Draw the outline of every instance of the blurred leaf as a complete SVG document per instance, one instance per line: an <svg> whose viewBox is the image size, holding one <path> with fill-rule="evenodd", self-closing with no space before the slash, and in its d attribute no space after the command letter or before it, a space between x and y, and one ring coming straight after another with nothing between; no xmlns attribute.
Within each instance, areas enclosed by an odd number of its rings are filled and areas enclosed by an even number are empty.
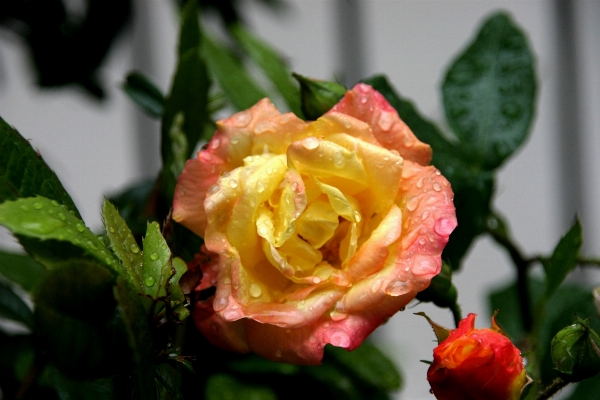
<svg viewBox="0 0 600 400"><path fill-rule="evenodd" d="M120 314L126 329L133 360L134 368L134 377L133 381L134 391L139 399L150 400L155 398L154 372L155 374L153 342L152 334L144 306L142 300L136 292L131 286L130 282L122 276L119 276L114 291L114 296L118 303Z"/></svg>
<svg viewBox="0 0 600 400"><path fill-rule="evenodd" d="M347 91L345 87L339 83L320 80L308 78L298 74L293 73L294 78L300 83L301 105L302 112L307 120L315 120L322 116L340 101Z"/></svg>
<svg viewBox="0 0 600 400"><path fill-rule="evenodd" d="M56 390L58 395L61 400L74 400L78 399L93 400L112 400L116 398L114 378L110 377L91 380L72 379L62 374L57 370L52 368L50 372L51 380L53 385Z"/></svg>
<svg viewBox="0 0 600 400"><path fill-rule="evenodd" d="M167 391L170 397L170 400L184 400L184 397L181 391L181 378L178 373L176 369L167 364L164 363L157 366L156 373L157 379L161 384Z"/></svg>
<svg viewBox="0 0 600 400"><path fill-rule="evenodd" d="M448 121L459 139L465 155L469 155L472 161L486 169L495 169L522 144L526 137L533 117L536 87L532 55L525 36L506 13L497 13L488 19L481 28L475 41L457 58L448 71L442 88L445 108Z"/></svg>
<svg viewBox="0 0 600 400"><path fill-rule="evenodd" d="M34 327L34 320L32 311L27 305L13 290L10 285L0 281L0 317L7 318L25 324L32 331Z"/></svg>
<svg viewBox="0 0 600 400"><path fill-rule="evenodd" d="M161 233L158 223L153 222L148 224L146 235L143 240L143 265L142 270L143 274L141 278L143 282L143 289L144 293L154 299L166 297L167 294L166 289L170 279L176 272L172 270L171 259L171 253Z"/></svg>
<svg viewBox="0 0 600 400"><path fill-rule="evenodd" d="M102 263L118 271L122 268L118 262L99 239L73 213L57 202L43 197L21 198L15 201L8 201L0 205L0 224L6 227L15 234L42 240L53 240L71 243ZM26 250L35 256L37 249L36 244L44 242L21 241Z"/></svg>
<svg viewBox="0 0 600 400"><path fill-rule="evenodd" d="M27 255L0 251L0 274L11 281L17 284L26 291L31 291L40 281L45 271L45 268Z"/></svg>
<svg viewBox="0 0 600 400"><path fill-rule="evenodd" d="M340 399L359 400L365 398L356 385L351 376L343 372L337 366L330 363L324 362L323 364L316 366L304 367L303 371L317 381L323 383L332 393L322 397ZM372 398L370 395L368 398Z"/></svg>
<svg viewBox="0 0 600 400"><path fill-rule="evenodd" d="M182 17L182 23L179 42L179 54L178 63L170 92L165 102L161 130L161 154L163 162L162 176L165 193L169 199L173 196L175 184L180 171L174 165L181 163L180 159L188 159L203 135L205 123L208 119L208 92L210 84L205 64L200 54L200 32L196 1L190 1L183 10ZM173 133L181 133L185 139L185 146L181 147L182 139L176 134L178 140L173 141Z"/></svg>
<svg viewBox="0 0 600 400"><path fill-rule="evenodd" d="M582 231L580 223L578 218L567 233L561 238L554 251L551 257L547 262L542 262L546 276L546 285L545 294L548 299L554 293L566 277L569 272L574 269L577 264L577 257L582 244Z"/></svg>
<svg viewBox="0 0 600 400"><path fill-rule="evenodd" d="M397 390L401 387L402 381L400 374L395 366L376 346L365 342L359 347L352 351L333 346L326 346L326 351L342 366L351 372L356 378L360 379L366 383L382 390L389 391Z"/></svg>
<svg viewBox="0 0 600 400"><path fill-rule="evenodd" d="M163 116L164 104L165 101L164 96L158 88L145 76L141 72L133 71L128 74L122 88L127 95L144 111L151 116L159 118Z"/></svg>
<svg viewBox="0 0 600 400"><path fill-rule="evenodd" d="M246 384L236 380L233 376L224 374L217 374L209 377L205 389L205 396L206 400L273 400L277 399L275 393L270 389L268 387Z"/></svg>
<svg viewBox="0 0 600 400"><path fill-rule="evenodd" d="M127 354L127 346L123 329L115 307L116 305L112 292L114 277L108 269L92 261L80 260L67 262L59 269L51 271L35 290L35 310L36 330L48 358L62 371L72 377L85 379L106 376L117 372L127 366L123 361L123 354Z"/></svg>
<svg viewBox="0 0 600 400"><path fill-rule="evenodd" d="M430 145L433 151L432 162L450 182L455 195L454 203L459 224L451 235L448 243L443 252L443 259L447 261L454 270L459 269L461 260L475 238L483 232L488 217L490 213L490 203L494 188L494 173L480 170L478 166L469 164L468 156L464 155L461 145L451 142L443 136L435 125L423 117L412 103L399 95L387 80L385 76L377 75L363 81L378 90L398 112L400 117L411 129L420 140Z"/></svg>
<svg viewBox="0 0 600 400"><path fill-rule="evenodd" d="M296 365L276 362L265 359L255 355L249 355L238 360L232 361L228 366L234 371L248 374L252 373L265 374L271 374L292 375L296 374L300 371L300 367Z"/></svg>
<svg viewBox="0 0 600 400"><path fill-rule="evenodd" d="M596 377L584 380L578 383L574 391L569 397L565 398L565 400L597 400L598 396L598 393L600 393L600 376L596 376Z"/></svg>
<svg viewBox="0 0 600 400"><path fill-rule="evenodd" d="M9 200L15 200L22 197L31 197L38 195L54 200L71 210L80 218L78 211L71 198L62 185L58 178L41 157L17 131L0 118L0 203Z"/></svg>
<svg viewBox="0 0 600 400"><path fill-rule="evenodd" d="M555 369L567 375L566 379L575 382L592 377L600 373L600 338L596 332L589 327L589 319L585 320L577 317L575 323L564 328L557 333L552 340L551 345L551 357Z"/></svg>
<svg viewBox="0 0 600 400"><path fill-rule="evenodd" d="M236 109L243 110L249 108L259 101L267 96L257 83L253 80L244 67L230 52L226 47L204 34L202 37L202 53L206 61L208 68L217 81L220 87Z"/></svg>
<svg viewBox="0 0 600 400"><path fill-rule="evenodd" d="M106 198L104 201L102 212L106 233L109 240L111 249L120 261L132 283L136 290L140 293L144 293L142 277L143 275L142 265L143 259L138 245L129 228L116 209Z"/></svg>
<svg viewBox="0 0 600 400"><path fill-rule="evenodd" d="M256 62L271 81L285 100L291 111L302 118L302 112L300 108L300 102L299 89L289 69L278 53L267 43L255 36L241 24L235 24L228 27L233 36L254 61Z"/></svg>

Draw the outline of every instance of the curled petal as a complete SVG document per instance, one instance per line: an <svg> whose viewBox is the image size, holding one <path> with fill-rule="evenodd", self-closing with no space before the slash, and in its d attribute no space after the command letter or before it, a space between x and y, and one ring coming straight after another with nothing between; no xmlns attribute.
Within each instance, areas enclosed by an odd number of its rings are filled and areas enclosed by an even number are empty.
<svg viewBox="0 0 600 400"><path fill-rule="evenodd" d="M364 84L357 84L352 90L348 91L339 103L332 108L331 112L339 112L356 118L369 124L377 140L388 149L397 151L405 159L427 166L431 160L432 152L430 146L419 141L411 130L399 117L397 112L381 94L368 85Z"/></svg>

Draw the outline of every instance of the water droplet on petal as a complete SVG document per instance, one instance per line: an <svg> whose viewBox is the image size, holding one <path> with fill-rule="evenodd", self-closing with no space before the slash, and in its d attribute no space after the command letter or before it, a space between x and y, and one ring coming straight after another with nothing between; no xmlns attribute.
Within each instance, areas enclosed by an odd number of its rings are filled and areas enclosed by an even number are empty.
<svg viewBox="0 0 600 400"><path fill-rule="evenodd" d="M251 118L251 112L248 110L237 113L233 116L232 117L232 122L234 126L240 128L244 127L250 122Z"/></svg>
<svg viewBox="0 0 600 400"><path fill-rule="evenodd" d="M208 195L212 195L219 191L219 186L218 184L214 184L207 190Z"/></svg>
<svg viewBox="0 0 600 400"><path fill-rule="evenodd" d="M251 296L255 298L261 297L262 291L261 287L257 284L256 283L252 283L250 286L249 291Z"/></svg>
<svg viewBox="0 0 600 400"><path fill-rule="evenodd" d="M419 198L417 197L413 197L407 202L406 207L410 212L414 212L417 207L419 203Z"/></svg>
<svg viewBox="0 0 600 400"><path fill-rule="evenodd" d="M311 150L315 149L319 147L320 143L319 139L318 139L314 137L307 137L302 143L302 144L306 149Z"/></svg>
<svg viewBox="0 0 600 400"><path fill-rule="evenodd" d="M237 144L240 140L239 136L233 136L230 141L233 144Z"/></svg>
<svg viewBox="0 0 600 400"><path fill-rule="evenodd" d="M317 277L313 277L312 280L313 283L315 284L319 284L321 282L321 278Z"/></svg>
<svg viewBox="0 0 600 400"><path fill-rule="evenodd" d="M435 232L442 236L448 236L453 231L456 226L456 222L454 219L444 218L440 218L435 221L434 228Z"/></svg>
<svg viewBox="0 0 600 400"><path fill-rule="evenodd" d="M360 222L362 218L360 213L357 211L355 211L354 214L354 218L356 223L359 223Z"/></svg>
<svg viewBox="0 0 600 400"><path fill-rule="evenodd" d="M438 182L434 182L436 183L433 183L433 189L436 191L440 191L441 189L441 187L439 183Z"/></svg>
<svg viewBox="0 0 600 400"><path fill-rule="evenodd" d="M391 127L394 121L394 119L392 113L384 112L383 112L378 122L379 127L384 131L388 131Z"/></svg>
<svg viewBox="0 0 600 400"><path fill-rule="evenodd" d="M412 287L412 285L408 282L398 280L392 282L387 286L386 290L386 294L396 297L407 293L411 291Z"/></svg>
<svg viewBox="0 0 600 400"><path fill-rule="evenodd" d="M263 182L262 181L258 181L257 184L257 189L258 193L262 193L265 189L265 186Z"/></svg>
<svg viewBox="0 0 600 400"><path fill-rule="evenodd" d="M155 279L151 276L147 276L144 281L146 285L146 286L150 287L154 285L155 281Z"/></svg>
<svg viewBox="0 0 600 400"><path fill-rule="evenodd" d="M345 319L348 318L348 314L343 312L334 311L330 313L330 316L333 321L340 321Z"/></svg>
<svg viewBox="0 0 600 400"><path fill-rule="evenodd" d="M229 184L231 188L237 188L238 186L238 181L233 179L229 181Z"/></svg>
<svg viewBox="0 0 600 400"><path fill-rule="evenodd" d="M228 310L223 313L223 318L228 321L233 321L241 318L242 315L240 311L234 310Z"/></svg>
<svg viewBox="0 0 600 400"><path fill-rule="evenodd" d="M331 329L325 332L325 337L328 337L328 342L335 346L345 348L350 346L351 341L349 335L345 331L338 329Z"/></svg>
<svg viewBox="0 0 600 400"><path fill-rule="evenodd" d="M420 178L419 179L416 184L417 188L419 188L419 189L423 187L424 183L423 184L423 179L422 177Z"/></svg>
<svg viewBox="0 0 600 400"><path fill-rule="evenodd" d="M384 278L380 278L382 277L378 278L371 284L371 291L374 293L378 292L381 288L383 284L384 280Z"/></svg>
<svg viewBox="0 0 600 400"><path fill-rule="evenodd" d="M217 138L213 137L213 138L210 142L209 147L214 150L215 149L216 149L220 146L221 142L219 138Z"/></svg>
<svg viewBox="0 0 600 400"><path fill-rule="evenodd" d="M345 164L345 159L343 155L340 151L335 151L333 154L334 162L334 166L338 168L342 168Z"/></svg>
<svg viewBox="0 0 600 400"><path fill-rule="evenodd" d="M421 219L424 220L430 215L430 212L426 210L426 211L423 212L421 216Z"/></svg>
<svg viewBox="0 0 600 400"><path fill-rule="evenodd" d="M205 202L204 207L205 205L205 210L208 212L212 211L215 205L216 204L212 201L209 200Z"/></svg>

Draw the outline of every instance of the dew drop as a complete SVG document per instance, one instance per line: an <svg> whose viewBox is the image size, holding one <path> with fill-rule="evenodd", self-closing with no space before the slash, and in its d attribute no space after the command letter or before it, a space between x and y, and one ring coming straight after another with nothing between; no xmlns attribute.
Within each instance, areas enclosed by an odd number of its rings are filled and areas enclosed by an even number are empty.
<svg viewBox="0 0 600 400"><path fill-rule="evenodd" d="M224 309L227 305L228 303L228 299L225 297L221 297L217 299L216 299L213 306L215 311L219 311Z"/></svg>
<svg viewBox="0 0 600 400"><path fill-rule="evenodd" d="M370 290L374 293L378 292L381 288L383 284L384 280L382 277L378 278L372 283Z"/></svg>
<svg viewBox="0 0 600 400"><path fill-rule="evenodd" d="M256 298L260 297L262 293L262 289L261 288L258 284L254 283L251 283L249 290L251 296L255 298Z"/></svg>
<svg viewBox="0 0 600 400"><path fill-rule="evenodd" d="M423 188L424 183L423 182L423 178L419 178L419 179L416 184L417 188Z"/></svg>
<svg viewBox="0 0 600 400"><path fill-rule="evenodd" d="M394 121L393 117L391 113L383 112L385 113L382 113L380 118L378 122L379 127L384 131L388 131L391 127Z"/></svg>
<svg viewBox="0 0 600 400"><path fill-rule="evenodd" d="M59 213L58 215L59 219L62 219L60 220L64 221L66 220L66 216L63 213Z"/></svg>
<svg viewBox="0 0 600 400"><path fill-rule="evenodd" d="M315 284L319 284L321 282L321 278L317 277L313 277L312 280L313 283Z"/></svg>
<svg viewBox="0 0 600 400"><path fill-rule="evenodd" d="M213 138L210 142L209 147L214 150L215 149L216 149L220 146L221 142L219 138L214 138L213 136Z"/></svg>
<svg viewBox="0 0 600 400"><path fill-rule="evenodd" d="M20 208L24 211L29 211L29 208L25 205L21 205Z"/></svg>
<svg viewBox="0 0 600 400"><path fill-rule="evenodd" d="M130 247L130 251L135 254L139 253L140 250L137 244L131 244Z"/></svg>
<svg viewBox="0 0 600 400"><path fill-rule="evenodd" d="M257 184L257 189L258 193L260 193L264 192L265 188L265 186L263 182L262 181L258 181Z"/></svg>
<svg viewBox="0 0 600 400"><path fill-rule="evenodd" d="M37 210L40 210L43 206L44 205L40 202L36 202L33 204L33 208Z"/></svg>
<svg viewBox="0 0 600 400"><path fill-rule="evenodd" d="M161 246L161 249L166 250L167 249L167 245L163 243Z"/></svg>
<svg viewBox="0 0 600 400"><path fill-rule="evenodd" d="M329 343L335 346L345 348L350 346L351 341L349 335L345 332L339 329L329 329L325 334L329 339Z"/></svg>
<svg viewBox="0 0 600 400"><path fill-rule="evenodd" d="M223 283L226 285L230 285L231 284L231 280L230 277L226 277L223 279Z"/></svg>
<svg viewBox="0 0 600 400"><path fill-rule="evenodd" d="M146 285L146 286L150 287L154 285L155 281L155 279L151 276L147 276L144 281Z"/></svg>
<svg viewBox="0 0 600 400"><path fill-rule="evenodd" d="M231 139L231 143L234 144L235 144L239 143L240 139L239 136L233 136Z"/></svg>
<svg viewBox="0 0 600 400"><path fill-rule="evenodd" d="M150 255L150 259L154 261L158 259L158 255L157 253L153 253Z"/></svg>
<svg viewBox="0 0 600 400"><path fill-rule="evenodd" d="M319 139L318 139L314 137L307 137L302 143L302 144L306 149L311 150L315 149L319 147L320 143Z"/></svg>
<svg viewBox="0 0 600 400"><path fill-rule="evenodd" d="M235 310L228 310L223 313L223 317L225 320L232 321L241 318L241 314L239 311Z"/></svg>
<svg viewBox="0 0 600 400"><path fill-rule="evenodd" d="M209 200L205 202L204 207L205 205L205 210L208 212L212 211L215 205L215 203L213 201Z"/></svg>
<svg viewBox="0 0 600 400"><path fill-rule="evenodd" d="M115 229L113 227L109 227L109 232L111 233L115 233ZM62 214L59 214L59 218L60 216Z"/></svg>
<svg viewBox="0 0 600 400"><path fill-rule="evenodd" d="M84 225L80 223L78 223L76 224L76 228L79 232L83 232L85 229Z"/></svg>
<svg viewBox="0 0 600 400"><path fill-rule="evenodd" d="M417 207L419 202L419 198L417 197L413 197L407 202L406 207L410 212L411 212L415 211Z"/></svg>
<svg viewBox="0 0 600 400"><path fill-rule="evenodd" d="M418 242L420 243L418 244L425 245L426 241L426 239L421 237L422 238L419 238Z"/></svg>
<svg viewBox="0 0 600 400"><path fill-rule="evenodd" d="M423 212L421 216L421 219L424 220L430 215L430 212L426 210L426 211Z"/></svg>
<svg viewBox="0 0 600 400"><path fill-rule="evenodd" d="M410 283L404 281L398 280L395 281L391 282L386 289L386 292L388 295L396 297L407 293L411 291L411 287Z"/></svg>
<svg viewBox="0 0 600 400"><path fill-rule="evenodd" d="M251 119L251 115L250 111L244 111L236 114L232 117L232 121L234 126L239 128L244 127L249 123Z"/></svg>
<svg viewBox="0 0 600 400"><path fill-rule="evenodd" d="M441 189L441 187L439 183L438 182L434 182L436 183L433 183L433 188L434 190L439 192Z"/></svg>
<svg viewBox="0 0 600 400"><path fill-rule="evenodd" d="M59 206L59 204L56 200L52 200L51 203L53 206Z"/></svg>
<svg viewBox="0 0 600 400"><path fill-rule="evenodd" d="M238 181L233 179L229 181L229 186L232 188L237 188L238 186Z"/></svg>
<svg viewBox="0 0 600 400"><path fill-rule="evenodd" d="M345 164L345 159L343 155L340 151L335 151L333 154L334 162L334 166L337 168L342 168Z"/></svg>
<svg viewBox="0 0 600 400"><path fill-rule="evenodd" d="M218 184L214 184L207 190L208 195L212 195L219 191L219 186Z"/></svg>
<svg viewBox="0 0 600 400"><path fill-rule="evenodd" d="M340 312L334 311L330 313L330 316L333 321L340 321L345 319L348 318L348 314L343 312Z"/></svg>
<svg viewBox="0 0 600 400"><path fill-rule="evenodd" d="M354 218L356 223L362 222L361 221L362 218L361 215L358 211L355 211L354 214Z"/></svg>

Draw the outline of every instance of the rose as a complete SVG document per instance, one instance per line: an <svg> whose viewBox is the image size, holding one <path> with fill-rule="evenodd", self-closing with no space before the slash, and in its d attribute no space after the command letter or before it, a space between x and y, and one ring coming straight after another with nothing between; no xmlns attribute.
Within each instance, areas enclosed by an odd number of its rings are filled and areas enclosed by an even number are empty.
<svg viewBox="0 0 600 400"><path fill-rule="evenodd" d="M301 364L319 364L322 358L324 345L328 343L353 350L377 327L402 308L430 283L441 267L440 254L456 224L452 192L447 181L436 168L429 166L431 148L417 139L382 95L366 84L358 84L328 113L314 122L304 122L291 113L280 114L266 98L251 108L217 123L218 130L205 149L187 163L178 181L174 201L173 218L205 239L204 256L197 261L204 274L198 291L216 286L215 296L195 304L194 317L197 327L212 343L226 349L244 352L253 351L268 359Z"/></svg>
<svg viewBox="0 0 600 400"><path fill-rule="evenodd" d="M449 336L434 349L434 359L428 370L427 377L433 392L438 400L516 400L520 398L521 392L528 380L520 352L504 334L492 317L492 329L474 329L474 323L476 315L471 313L459 323L458 328L450 332Z"/></svg>

